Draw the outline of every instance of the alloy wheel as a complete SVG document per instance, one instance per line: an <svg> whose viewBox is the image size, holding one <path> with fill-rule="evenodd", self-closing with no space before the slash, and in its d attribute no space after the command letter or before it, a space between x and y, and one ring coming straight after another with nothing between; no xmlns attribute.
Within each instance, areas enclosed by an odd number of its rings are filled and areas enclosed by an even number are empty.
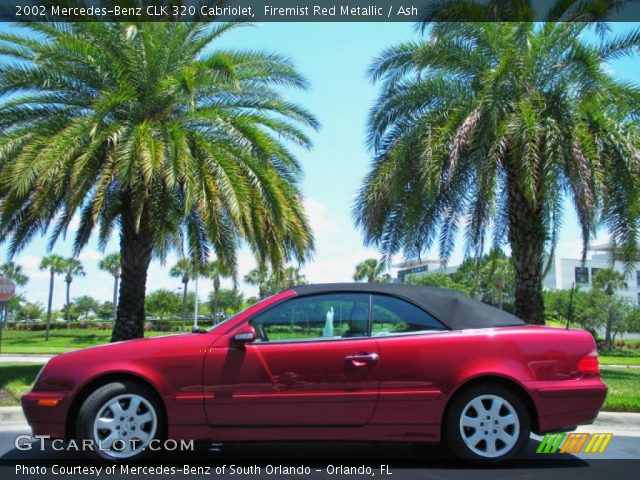
<svg viewBox="0 0 640 480"><path fill-rule="evenodd" d="M517 413L513 406L505 399L497 395L480 395L468 402L462 410L459 423L461 437L466 446L475 454L487 458L495 458L509 453L515 446L518 440L520 432L520 421Z"/></svg>
<svg viewBox="0 0 640 480"><path fill-rule="evenodd" d="M156 411L150 402L138 394L123 394L110 399L101 406L93 422L93 436L97 443L96 448L100 449L109 456L120 459L132 457L144 450L155 437L158 426L158 419Z"/></svg>

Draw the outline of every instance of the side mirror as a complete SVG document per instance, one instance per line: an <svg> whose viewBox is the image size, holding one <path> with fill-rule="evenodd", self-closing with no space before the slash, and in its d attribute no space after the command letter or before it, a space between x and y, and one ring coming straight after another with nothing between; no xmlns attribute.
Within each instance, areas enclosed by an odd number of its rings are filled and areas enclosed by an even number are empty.
<svg viewBox="0 0 640 480"><path fill-rule="evenodd" d="M257 338L257 334L254 328L250 326L245 326L235 333L232 339L232 344L238 347L244 347L246 344L254 342Z"/></svg>

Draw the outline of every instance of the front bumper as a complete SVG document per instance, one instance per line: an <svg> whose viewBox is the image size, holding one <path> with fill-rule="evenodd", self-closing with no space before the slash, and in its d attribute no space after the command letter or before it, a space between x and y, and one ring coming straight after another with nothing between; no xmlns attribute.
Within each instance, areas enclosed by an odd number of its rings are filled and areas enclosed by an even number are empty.
<svg viewBox="0 0 640 480"><path fill-rule="evenodd" d="M70 402L70 395L63 392L36 392L30 391L22 396L21 401L22 409L27 420L32 429L34 435L47 435L53 438L65 438L67 433L66 430L66 422L67 414Z"/></svg>

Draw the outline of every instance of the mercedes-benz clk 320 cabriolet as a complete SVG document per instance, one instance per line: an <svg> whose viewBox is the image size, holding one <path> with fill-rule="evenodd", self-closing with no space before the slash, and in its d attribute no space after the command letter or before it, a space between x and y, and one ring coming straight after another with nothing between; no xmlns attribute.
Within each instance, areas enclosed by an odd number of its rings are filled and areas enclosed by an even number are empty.
<svg viewBox="0 0 640 480"><path fill-rule="evenodd" d="M41 371L31 391L22 397L22 407L35 434L90 441L99 446L92 453L111 459L127 459L145 455L152 440L168 438L217 441L265 441L292 440L446 442L454 454L467 459L503 459L513 457L526 445L531 431L538 433L567 430L594 421L608 390L600 378L596 347L590 333L579 330L529 326L516 317L456 292L434 288L386 284L327 284L295 287L262 301L205 332L134 340L79 350L54 357Z"/></svg>

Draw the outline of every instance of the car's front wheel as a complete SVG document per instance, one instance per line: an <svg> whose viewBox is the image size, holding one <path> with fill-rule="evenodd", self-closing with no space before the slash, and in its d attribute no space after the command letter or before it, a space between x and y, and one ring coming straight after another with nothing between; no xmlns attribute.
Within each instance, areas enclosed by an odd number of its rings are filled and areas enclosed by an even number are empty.
<svg viewBox="0 0 640 480"><path fill-rule="evenodd" d="M152 441L159 438L163 429L163 420L162 411L153 393L143 386L134 382L123 381L110 383L99 388L89 395L80 408L76 426L78 440L91 440L92 450L88 453L103 458L113 460L127 460L142 457L149 453L149 447Z"/></svg>
<svg viewBox="0 0 640 480"><path fill-rule="evenodd" d="M513 457L519 453L527 443L530 435L530 421L527 409L520 397L511 390L500 385L477 385L464 391L454 399L445 418L444 433L447 444L455 455L463 459L497 461Z"/></svg>

